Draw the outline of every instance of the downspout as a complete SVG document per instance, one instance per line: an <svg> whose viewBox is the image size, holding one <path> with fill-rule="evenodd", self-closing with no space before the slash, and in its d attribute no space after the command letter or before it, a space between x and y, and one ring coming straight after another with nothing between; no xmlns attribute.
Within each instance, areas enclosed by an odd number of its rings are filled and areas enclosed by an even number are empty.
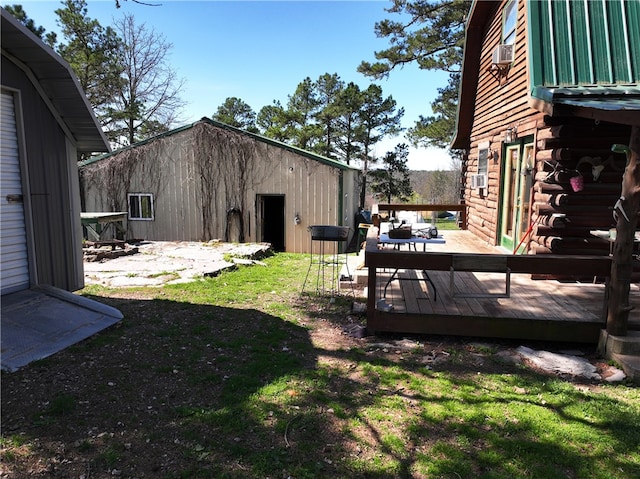
<svg viewBox="0 0 640 479"><path fill-rule="evenodd" d="M338 210L337 215L338 213L337 224L341 227L344 223L344 210L343 212L344 204L344 173L341 169L339 173L338 192Z"/></svg>
<svg viewBox="0 0 640 479"><path fill-rule="evenodd" d="M338 186L338 208L337 215L338 213L337 224L341 227L344 223L344 210L343 212L344 204L344 171L340 169L339 171ZM344 246L341 242L339 245L339 252L342 254Z"/></svg>

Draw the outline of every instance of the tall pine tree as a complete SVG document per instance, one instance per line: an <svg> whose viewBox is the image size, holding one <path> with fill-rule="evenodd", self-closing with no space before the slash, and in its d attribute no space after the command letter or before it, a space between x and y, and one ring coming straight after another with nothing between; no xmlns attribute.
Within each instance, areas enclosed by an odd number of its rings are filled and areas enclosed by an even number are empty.
<svg viewBox="0 0 640 479"><path fill-rule="evenodd" d="M409 138L414 145L447 147L454 133L457 108L457 99L464 42L464 32L465 22L472 2L468 0L393 0L393 6L387 10L395 19L385 19L375 24L375 32L378 37L389 39L390 48L375 52L376 62L363 61L357 69L362 73L376 79L386 78L394 69L413 63L425 70L439 70L450 73L448 85L438 91L438 95L432 104L433 116L421 116L413 128L409 130Z"/></svg>

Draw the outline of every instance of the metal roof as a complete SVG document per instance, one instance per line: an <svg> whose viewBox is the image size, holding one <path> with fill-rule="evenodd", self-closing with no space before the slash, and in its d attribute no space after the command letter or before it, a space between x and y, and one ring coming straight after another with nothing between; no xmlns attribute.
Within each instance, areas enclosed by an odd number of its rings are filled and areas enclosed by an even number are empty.
<svg viewBox="0 0 640 479"><path fill-rule="evenodd" d="M242 135L250 137L258 141L272 145L300 155L327 165L333 167L343 170L359 170L359 168L344 163L338 160L328 158L288 144L254 133L250 132L205 117L193 123L174 129L151 138L147 139L117 150L109 154L101 155L84 161L79 164L81 166L86 166L119 153L123 151L147 144L153 141L173 135L190 129L201 122L219 128L235 132Z"/></svg>
<svg viewBox="0 0 640 479"><path fill-rule="evenodd" d="M604 1L552 0L526 1L530 92L533 107L553 115L576 116L630 125L640 125L640 13L640 1L610 0ZM462 75L455 135L451 144L451 148L469 148L474 115L475 96L477 92L482 41L485 28L500 5L500 1L483 1L475 0L472 5L466 29Z"/></svg>
<svg viewBox="0 0 640 479"><path fill-rule="evenodd" d="M1 41L2 55L14 60L23 68L47 98L74 139L79 152L106 152L111 151L108 142L78 81L69 64L4 9L0 8L1 16Z"/></svg>
<svg viewBox="0 0 640 479"><path fill-rule="evenodd" d="M592 87L570 87L556 88L534 87L531 95L542 103L540 109L553 115L566 116L574 116L629 125L640 125L640 86L626 86Z"/></svg>
<svg viewBox="0 0 640 479"><path fill-rule="evenodd" d="M618 0L602 1L549 0L527 2L528 17L530 73L532 86L571 86L636 84L640 82L640 2Z"/></svg>
<svg viewBox="0 0 640 479"><path fill-rule="evenodd" d="M619 0L598 1L555 0L527 2L528 14L529 49L531 92L533 102L540 110L554 115L575 116L630 125L640 125L640 2Z"/></svg>

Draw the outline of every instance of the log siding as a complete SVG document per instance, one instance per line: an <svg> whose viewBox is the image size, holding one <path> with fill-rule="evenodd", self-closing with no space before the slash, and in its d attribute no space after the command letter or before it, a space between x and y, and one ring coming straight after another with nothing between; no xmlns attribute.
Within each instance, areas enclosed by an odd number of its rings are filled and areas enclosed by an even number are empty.
<svg viewBox="0 0 640 479"><path fill-rule="evenodd" d="M469 137L459 136L456 142L462 145L468 137L463 169L463 199L469 208L468 229L489 245L500 245L501 192L504 187L505 130L516 127L518 138L533 142L534 167L529 209L532 232L525 239L525 251L532 254L563 254L602 255L610 253L608 242L590 235L592 229L608 229L614 226L612 208L621 193L621 182L625 164L625 156L612 153L611 146L615 143L628 144L630 133L628 126L572 117L552 117L535 108L540 106L531 96L531 52L535 45L529 45L527 2L519 0L514 61L505 71L499 72L491 65L492 53L501 40L502 12L508 1L504 0L481 6L486 17L482 31L475 95L466 95L466 101L461 100L461 108L473 108L472 121ZM486 189L471 188L471 176L478 173L479 146L488 143L491 154L488 163L488 184ZM583 189L576 192L571 185L571 177L582 175ZM465 59L465 67L474 63Z"/></svg>

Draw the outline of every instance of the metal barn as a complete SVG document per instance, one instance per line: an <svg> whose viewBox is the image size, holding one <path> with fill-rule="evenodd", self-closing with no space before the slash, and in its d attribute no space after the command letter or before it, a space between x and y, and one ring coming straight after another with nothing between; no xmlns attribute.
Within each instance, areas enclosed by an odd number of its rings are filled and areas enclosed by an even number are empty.
<svg viewBox="0 0 640 479"><path fill-rule="evenodd" d="M87 212L127 212L126 231L128 238L162 241L207 241L215 239L232 242L270 242L277 251L297 252L311 252L309 225L332 225L349 226L352 234L356 233L355 217L357 212L360 181L360 169L291 146L208 119L204 118L197 122L86 162L80 167Z"/></svg>

